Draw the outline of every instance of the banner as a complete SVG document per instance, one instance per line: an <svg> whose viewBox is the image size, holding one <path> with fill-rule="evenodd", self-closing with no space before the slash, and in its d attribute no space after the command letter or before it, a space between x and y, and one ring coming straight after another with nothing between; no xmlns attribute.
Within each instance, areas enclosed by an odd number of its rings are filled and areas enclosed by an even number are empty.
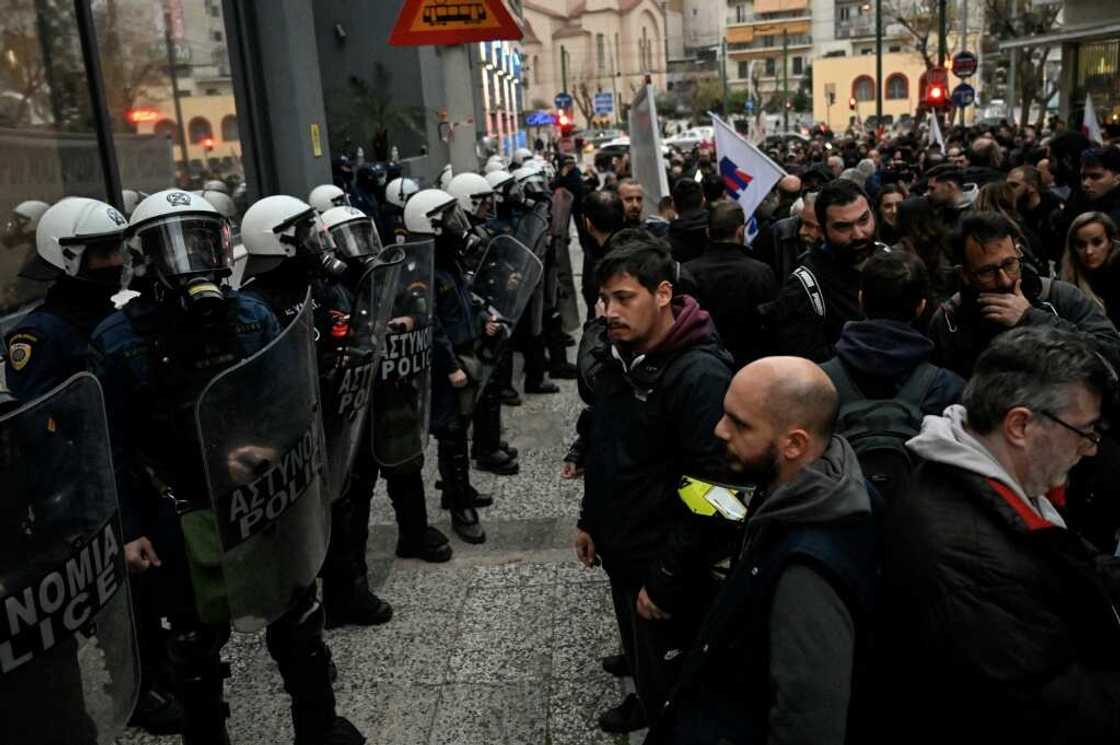
<svg viewBox="0 0 1120 745"><path fill-rule="evenodd" d="M930 120L929 131L929 143L931 146L935 144L938 145L942 153L945 154L945 145L936 114L931 110L928 115Z"/></svg>
<svg viewBox="0 0 1120 745"><path fill-rule="evenodd" d="M1105 143L1092 100L1091 95L1087 93L1083 117L1082 132L1089 140L1097 144Z"/></svg>
<svg viewBox="0 0 1120 745"><path fill-rule="evenodd" d="M788 174L760 150L737 133L726 123L716 115L710 114L715 129L716 153L718 160L718 168L728 195L741 206L748 224L748 244L757 232L754 219L754 211L780 179Z"/></svg>
<svg viewBox="0 0 1120 745"><path fill-rule="evenodd" d="M655 104L655 92L652 85L645 85L639 91L629 111L630 160L633 177L642 185L644 193L643 204L643 217L652 214L656 214L661 198L670 195L666 168L662 152L661 132Z"/></svg>

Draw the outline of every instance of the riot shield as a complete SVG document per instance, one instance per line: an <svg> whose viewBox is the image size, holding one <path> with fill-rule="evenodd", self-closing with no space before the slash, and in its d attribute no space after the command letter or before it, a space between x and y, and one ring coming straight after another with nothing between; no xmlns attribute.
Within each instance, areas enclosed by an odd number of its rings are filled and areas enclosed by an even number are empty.
<svg viewBox="0 0 1120 745"><path fill-rule="evenodd" d="M563 188L558 188L553 194L553 212L551 226L551 233L553 238L556 272L556 285L555 305L560 312L562 329L570 333L579 329L580 323L576 288L570 250L571 233L570 228L571 210L574 204L574 198L571 192Z"/></svg>
<svg viewBox="0 0 1120 745"><path fill-rule="evenodd" d="M282 615L314 581L325 556L330 530L328 489L311 304L309 296L297 318L266 348L219 374L207 385L196 404L195 415L215 525L222 572L231 621L241 631L255 631Z"/></svg>
<svg viewBox="0 0 1120 745"><path fill-rule="evenodd" d="M81 372L42 397L0 418L0 609L0 702L5 713L0 718L0 741L8 745L52 744L105 745L114 742L126 725L138 693L139 669L119 511L101 388L94 376Z"/></svg>
<svg viewBox="0 0 1120 745"><path fill-rule="evenodd" d="M426 449L430 407L434 310L434 241L428 240L401 244L404 256L392 302L383 349L374 382L372 402L372 445L375 461L386 467L398 466L420 456Z"/></svg>
<svg viewBox="0 0 1120 745"><path fill-rule="evenodd" d="M495 236L490 243L470 286L471 291L491 318L499 322L500 332L493 336L484 335L480 340L478 355L482 367L477 389L480 394L500 360L505 345L538 286L543 274L543 263L524 244L511 236Z"/></svg>
<svg viewBox="0 0 1120 745"><path fill-rule="evenodd" d="M550 199L543 199L531 203L531 207L525 211L515 227L513 237L530 249L533 254L543 259L548 247L548 237L552 207Z"/></svg>
<svg viewBox="0 0 1120 745"><path fill-rule="evenodd" d="M373 381L384 347L382 343L392 307L403 254L394 244L370 264L355 288L353 305L347 327L347 337L341 345L333 367L323 378L324 422L331 499L336 500L346 493L346 485L366 427Z"/></svg>

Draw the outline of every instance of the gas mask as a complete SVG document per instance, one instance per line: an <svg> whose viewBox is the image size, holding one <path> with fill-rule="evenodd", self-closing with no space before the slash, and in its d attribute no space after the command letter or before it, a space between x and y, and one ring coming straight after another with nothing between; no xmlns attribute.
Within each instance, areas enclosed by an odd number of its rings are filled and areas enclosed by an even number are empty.
<svg viewBox="0 0 1120 745"><path fill-rule="evenodd" d="M150 266L146 273L152 272L158 280L154 285L158 300L169 302L176 302L185 310L205 316L213 314L223 307L225 298L219 285L221 278L230 274L232 265L232 243L229 223L220 217L209 215L188 214L171 218L142 228L135 236Z"/></svg>

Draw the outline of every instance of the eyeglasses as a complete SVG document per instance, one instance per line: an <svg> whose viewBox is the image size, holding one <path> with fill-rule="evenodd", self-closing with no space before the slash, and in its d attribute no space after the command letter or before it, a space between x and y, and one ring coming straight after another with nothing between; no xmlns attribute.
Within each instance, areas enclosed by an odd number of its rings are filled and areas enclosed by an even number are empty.
<svg viewBox="0 0 1120 745"><path fill-rule="evenodd" d="M1018 277L1021 271L1023 258L1021 254L1006 259L998 264L985 266L977 270L972 270L970 273L978 279L986 283L993 282L1001 271L1011 278Z"/></svg>
<svg viewBox="0 0 1120 745"><path fill-rule="evenodd" d="M1069 424L1057 416L1045 410L1039 410L1040 414L1053 422L1058 424L1064 428L1090 441L1094 447L1099 447L1102 441L1102 435L1095 431L1086 431ZM1095 424L1094 429L1099 426Z"/></svg>

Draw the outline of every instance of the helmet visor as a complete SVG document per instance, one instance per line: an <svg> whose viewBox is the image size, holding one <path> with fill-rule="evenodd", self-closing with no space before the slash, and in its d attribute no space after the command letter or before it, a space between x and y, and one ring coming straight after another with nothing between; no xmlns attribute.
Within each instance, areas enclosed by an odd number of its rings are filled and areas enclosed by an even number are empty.
<svg viewBox="0 0 1120 745"><path fill-rule="evenodd" d="M430 216L434 226L438 226L443 234L455 236L463 235L471 229L471 225L467 217L461 207L457 202L453 202L450 207L440 214Z"/></svg>
<svg viewBox="0 0 1120 745"><path fill-rule="evenodd" d="M165 276L178 276L208 273L217 271L229 273L232 269L232 244L229 223L218 216L196 215L184 215L170 218L140 229L137 236L144 256Z"/></svg>
<svg viewBox="0 0 1120 745"><path fill-rule="evenodd" d="M340 256L347 258L358 258L378 255L383 247L380 238L372 220L364 219L341 224L332 229L330 233Z"/></svg>
<svg viewBox="0 0 1120 745"><path fill-rule="evenodd" d="M330 235L323 222L312 209L275 228L279 233L278 237L281 242L296 246L296 255L315 255L331 250L335 247ZM291 229L295 235L288 235L285 231Z"/></svg>
<svg viewBox="0 0 1120 745"><path fill-rule="evenodd" d="M488 192L483 194L473 195L471 197L472 211L475 216L481 219L486 219L494 213L495 197L494 192Z"/></svg>

